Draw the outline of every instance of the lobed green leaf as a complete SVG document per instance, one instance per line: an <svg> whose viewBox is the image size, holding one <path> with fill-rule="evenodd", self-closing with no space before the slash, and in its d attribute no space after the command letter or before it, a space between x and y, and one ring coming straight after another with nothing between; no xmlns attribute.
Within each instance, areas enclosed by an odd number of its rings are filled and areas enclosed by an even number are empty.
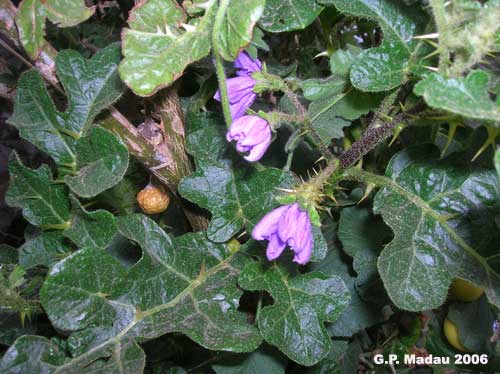
<svg viewBox="0 0 500 374"><path fill-rule="evenodd" d="M239 284L245 289L253 291L264 290L269 292L274 300L274 304L262 308L257 315L257 321L264 339L271 344L276 346L291 359L302 365L309 366L314 365L327 355L333 345L324 325L326 321L335 321L349 302L349 293L343 281L335 276L328 277L319 272L315 272L293 276L283 267L275 263L268 269L264 269L259 263L249 263L242 271L239 277Z"/></svg>

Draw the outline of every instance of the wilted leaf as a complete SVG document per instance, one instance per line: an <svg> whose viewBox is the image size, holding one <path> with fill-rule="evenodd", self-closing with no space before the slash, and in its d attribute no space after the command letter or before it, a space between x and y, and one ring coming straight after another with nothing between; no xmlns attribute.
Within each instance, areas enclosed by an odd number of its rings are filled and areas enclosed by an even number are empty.
<svg viewBox="0 0 500 374"><path fill-rule="evenodd" d="M267 0L265 9L260 24L266 31L275 32L282 32L303 29L313 22L316 17L320 14L323 9L315 0Z"/></svg>
<svg viewBox="0 0 500 374"><path fill-rule="evenodd" d="M378 260L378 268L390 297L399 308L415 311L436 308L444 302L452 279L458 276L484 288L491 303L500 305L500 281L498 265L491 256L497 253L500 234L494 219L500 212L500 188L497 174L494 170L475 168L467 162L467 158L454 155L449 159L441 160L436 148L429 146L408 148L395 156L391 161L386 171L387 178L382 178L386 187L379 191L374 201L374 211L381 214L384 220L394 231L394 240L387 245Z"/></svg>
<svg viewBox="0 0 500 374"><path fill-rule="evenodd" d="M440 109L469 118L490 121L498 126L500 115L500 105L491 99L488 91L489 75L483 71L476 70L471 72L467 77L451 78L447 78L437 73L431 75L416 85L414 90L417 95L423 96L427 104L433 108Z"/></svg>
<svg viewBox="0 0 500 374"><path fill-rule="evenodd" d="M169 85L181 75L186 66L208 55L211 47L211 31L217 9L217 2L213 0L208 0L205 4L207 8L205 15L190 22L186 29L182 27L187 21L187 16L182 8L174 0L148 0L139 3L132 9L128 20L130 28L123 29L122 38L122 52L125 57L119 66L120 75L125 83L137 94L143 96L150 96L161 88Z"/></svg>
<svg viewBox="0 0 500 374"><path fill-rule="evenodd" d="M335 321L349 302L349 293L343 281L335 276L329 277L317 272L293 276L284 268L274 263L267 271L259 263L251 263L246 265L239 277L239 284L245 289L253 291L260 291L264 290L270 293L274 300L274 305L262 307L257 316L257 321L264 339L271 344L276 346L289 357L302 365L309 366L314 365L327 355L332 346L330 338L324 325L326 321Z"/></svg>
<svg viewBox="0 0 500 374"><path fill-rule="evenodd" d="M93 127L87 135L77 140L76 147L76 159L78 171L76 175L66 175L64 179L66 183L74 193L82 197L92 197L118 184L125 174L128 166L129 156L127 148L117 136L99 127Z"/></svg>

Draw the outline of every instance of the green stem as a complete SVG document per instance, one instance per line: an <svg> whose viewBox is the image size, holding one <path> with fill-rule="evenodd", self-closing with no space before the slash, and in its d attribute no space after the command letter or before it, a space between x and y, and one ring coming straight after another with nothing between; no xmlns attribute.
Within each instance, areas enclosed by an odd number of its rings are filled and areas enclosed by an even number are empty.
<svg viewBox="0 0 500 374"><path fill-rule="evenodd" d="M285 95L289 98L299 114L300 118L302 118L302 125L303 129L307 131L310 135L313 140L319 148L324 158L331 160L335 158L333 154L328 148L328 147L323 141L320 136L316 131L311 121L307 115L307 112L305 108L300 102L295 93L287 86L284 91Z"/></svg>
<svg viewBox="0 0 500 374"><path fill-rule="evenodd" d="M219 86L221 97L221 101L223 112L224 117L227 127L229 128L232 122L232 118L230 110L230 106L229 101L225 74L222 59L215 51L214 55L216 63L216 70Z"/></svg>
<svg viewBox="0 0 500 374"><path fill-rule="evenodd" d="M221 93L221 102L224 116L227 127L229 128L232 122L232 116L231 116L226 79L222 58L218 52L219 48L219 45L216 32L215 30L220 30L224 17L226 11L229 4L229 0L220 0L219 4L219 8L217 12L214 24L212 35L212 40L213 52L216 64L216 70L220 93Z"/></svg>
<svg viewBox="0 0 500 374"><path fill-rule="evenodd" d="M325 42L327 49L328 56L331 56L335 50L335 48L332 41L331 34L331 29L329 25L320 17L318 18L319 22L320 30L321 30L323 39Z"/></svg>
<svg viewBox="0 0 500 374"><path fill-rule="evenodd" d="M294 152L293 150L288 153L288 154L286 163L283 169L283 172L289 172L291 168L292 161L293 159Z"/></svg>

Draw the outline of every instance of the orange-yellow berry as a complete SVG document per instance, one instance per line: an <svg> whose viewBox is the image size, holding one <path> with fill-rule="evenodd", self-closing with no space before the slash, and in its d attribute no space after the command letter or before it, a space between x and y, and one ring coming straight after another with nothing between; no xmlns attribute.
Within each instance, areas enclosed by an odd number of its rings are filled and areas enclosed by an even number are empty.
<svg viewBox="0 0 500 374"><path fill-rule="evenodd" d="M167 208L169 204L170 199L168 195L161 189L157 187L149 185L147 186L137 194L137 201L140 207L145 213L150 214L155 214L164 212Z"/></svg>
<svg viewBox="0 0 500 374"><path fill-rule="evenodd" d="M459 300L467 302L471 302L476 300L481 297L484 291L483 289L475 285L468 281L456 277L453 281L450 288L450 292L452 296Z"/></svg>

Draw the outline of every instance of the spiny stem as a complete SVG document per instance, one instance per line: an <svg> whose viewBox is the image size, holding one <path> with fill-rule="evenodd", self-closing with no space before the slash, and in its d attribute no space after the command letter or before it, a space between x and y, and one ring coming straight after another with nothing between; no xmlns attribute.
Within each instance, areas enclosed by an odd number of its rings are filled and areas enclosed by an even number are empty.
<svg viewBox="0 0 500 374"><path fill-rule="evenodd" d="M341 166L343 169L350 167L392 134L395 127L402 122L407 121L414 114L422 110L425 106L422 101L420 102L412 108L403 113L400 113L392 118L387 116L388 122L381 119L382 115L376 115L369 127L363 134L359 140L352 144L351 148L347 150L340 156ZM386 107L386 103L384 101L381 107L388 111L390 107Z"/></svg>
<svg viewBox="0 0 500 374"><path fill-rule="evenodd" d="M340 157L342 168L347 168L355 163L392 134L394 127L402 121L405 117L404 114L396 116L391 122L383 122L378 126L371 127L367 129L359 140L352 144L351 148L345 151Z"/></svg>
<svg viewBox="0 0 500 374"><path fill-rule="evenodd" d="M306 114L306 110L304 106L300 102L296 95L288 86L289 85L285 85L284 92L285 94L290 100L301 116L305 116Z"/></svg>
<svg viewBox="0 0 500 374"><path fill-rule="evenodd" d="M308 182L318 187L318 188L322 188L323 186L331 177L338 169L340 162L338 159L331 159L325 168L323 169L314 177Z"/></svg>

